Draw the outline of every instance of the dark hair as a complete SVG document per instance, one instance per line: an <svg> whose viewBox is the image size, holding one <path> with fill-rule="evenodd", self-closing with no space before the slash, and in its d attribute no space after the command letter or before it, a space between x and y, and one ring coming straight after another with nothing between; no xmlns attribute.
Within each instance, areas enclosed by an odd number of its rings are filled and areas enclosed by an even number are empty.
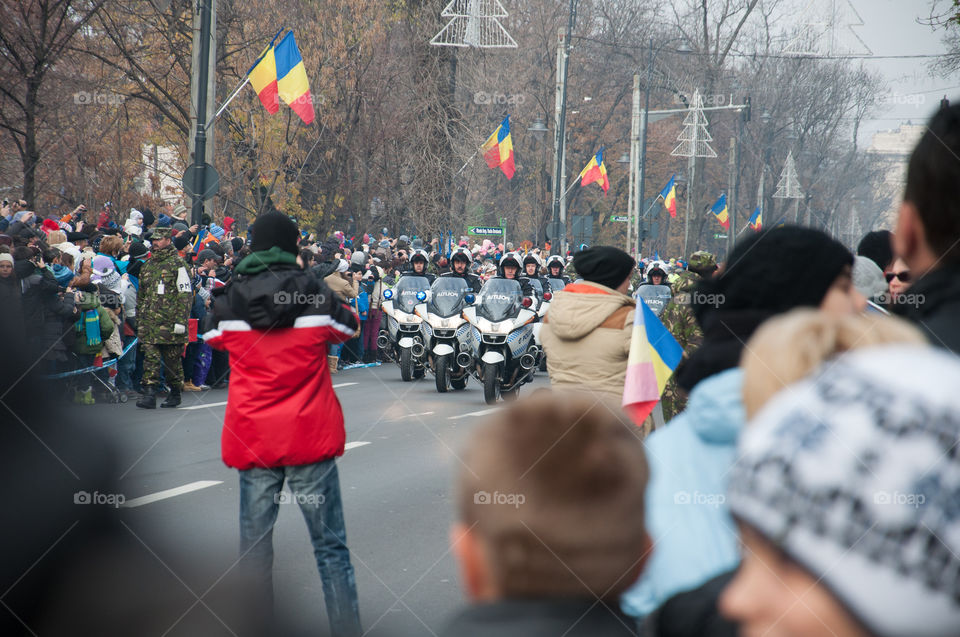
<svg viewBox="0 0 960 637"><path fill-rule="evenodd" d="M309 267L314 258L314 253L310 250L305 248L300 250L300 257L305 267Z"/></svg>
<svg viewBox="0 0 960 637"><path fill-rule="evenodd" d="M858 245L856 251L856 255L866 257L870 259L882 270L886 270L894 260L891 240L892 236L891 232L887 230L880 230L867 233L861 240Z"/></svg>
<svg viewBox="0 0 960 637"><path fill-rule="evenodd" d="M926 130L910 157L904 200L914 204L924 228L926 240L933 253L945 262L960 263L960 160L960 105L951 105L938 111L931 119Z"/></svg>
<svg viewBox="0 0 960 637"><path fill-rule="evenodd" d="M649 470L638 430L620 411L585 393L543 391L517 402L493 416L476 430L464 456L457 494L459 517L489 548L489 565L498 588L507 598L533 597L614 599L634 582L628 570L632 564L638 571L645 555L644 494Z"/></svg>
<svg viewBox="0 0 960 637"><path fill-rule="evenodd" d="M12 254L15 261L21 261L33 259L36 255L36 252L32 248L25 246L18 246L13 249Z"/></svg>

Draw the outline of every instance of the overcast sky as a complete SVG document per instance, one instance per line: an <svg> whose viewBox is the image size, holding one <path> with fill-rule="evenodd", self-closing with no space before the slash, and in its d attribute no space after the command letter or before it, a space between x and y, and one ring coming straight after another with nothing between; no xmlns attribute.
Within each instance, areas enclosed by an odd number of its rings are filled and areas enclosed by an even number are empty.
<svg viewBox="0 0 960 637"><path fill-rule="evenodd" d="M928 71L932 58L890 59L878 56L937 54L945 52L945 46L942 41L943 31L934 32L930 27L919 23L918 19L928 17L930 9L930 0L848 0L863 21L863 27L852 27L876 58L863 61L867 67L879 71L887 81L892 94L883 104L883 111L877 114L878 118L866 123L864 133L860 138L861 143L868 144L873 133L879 130L896 129L901 122L923 123L937 107L944 94L953 102L960 100L960 76L944 77L932 77Z"/></svg>

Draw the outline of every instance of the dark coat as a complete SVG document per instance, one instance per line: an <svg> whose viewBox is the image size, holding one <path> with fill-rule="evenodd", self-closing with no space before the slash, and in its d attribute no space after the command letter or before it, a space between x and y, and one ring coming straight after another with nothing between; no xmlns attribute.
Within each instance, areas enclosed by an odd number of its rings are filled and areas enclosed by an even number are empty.
<svg viewBox="0 0 960 637"><path fill-rule="evenodd" d="M925 274L910 287L906 294L906 303L894 306L894 312L916 323L926 334L934 346L945 348L960 354L960 265L948 265Z"/></svg>
<svg viewBox="0 0 960 637"><path fill-rule="evenodd" d="M567 637L626 637L638 635L636 621L621 612L618 605L586 600L508 600L493 603L474 605L460 612L441 634L441 637L487 637L493 635L497 637L556 637L560 635Z"/></svg>
<svg viewBox="0 0 960 637"><path fill-rule="evenodd" d="M677 594L669 599L646 619L643 630L644 637L734 637L738 634L737 625L721 616L717 608L717 602L723 590L734 576L735 570L715 577L696 589Z"/></svg>

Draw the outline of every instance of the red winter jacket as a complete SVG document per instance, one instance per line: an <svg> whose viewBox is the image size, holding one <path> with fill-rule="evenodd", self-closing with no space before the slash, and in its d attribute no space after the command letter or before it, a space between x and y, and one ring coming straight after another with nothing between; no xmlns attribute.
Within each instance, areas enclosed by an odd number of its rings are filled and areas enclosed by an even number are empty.
<svg viewBox="0 0 960 637"><path fill-rule="evenodd" d="M309 464L341 455L344 451L345 433L341 406L333 389L327 365L327 344L347 341L358 327L355 315L331 293L326 284L295 266L276 266L251 276L238 275L225 287L215 291L212 315L208 315L207 326L211 328L203 336L207 344L229 352L231 372L228 399L221 441L223 461L229 466L239 470Z"/></svg>

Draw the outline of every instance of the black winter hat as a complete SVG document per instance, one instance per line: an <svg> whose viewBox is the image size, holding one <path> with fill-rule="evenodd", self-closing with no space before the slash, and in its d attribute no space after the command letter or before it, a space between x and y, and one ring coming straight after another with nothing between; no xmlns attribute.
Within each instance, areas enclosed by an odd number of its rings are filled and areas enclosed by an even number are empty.
<svg viewBox="0 0 960 637"><path fill-rule="evenodd" d="M775 314L799 307L818 307L831 286L842 273L844 266L852 267L854 260L852 253L842 244L819 230L794 226L783 226L759 232L737 243L722 274L701 282L697 288L711 299L724 299L718 310L760 310ZM699 321L704 313L714 309L713 305L694 308Z"/></svg>
<svg viewBox="0 0 960 637"><path fill-rule="evenodd" d="M240 251L243 247L244 243L242 238L238 237L234 237L231 241L232 248L235 253Z"/></svg>
<svg viewBox="0 0 960 637"><path fill-rule="evenodd" d="M599 284L611 288L617 288L630 276L635 265L634 259L627 253L617 248L609 246L594 246L574 254L573 264L577 274L587 281Z"/></svg>
<svg viewBox="0 0 960 637"><path fill-rule="evenodd" d="M173 238L172 242L175 247L178 251L186 248L190 243L190 236L188 232L183 232Z"/></svg>
<svg viewBox="0 0 960 637"><path fill-rule="evenodd" d="M250 229L252 237L251 247L254 252L265 251L273 247L277 247L294 255L299 255L298 242L300 238L299 231L296 223L284 214L276 212L259 215Z"/></svg>
<svg viewBox="0 0 960 637"><path fill-rule="evenodd" d="M144 208L141 212L143 216L143 227L146 228L154 224L156 220L154 213L148 208Z"/></svg>
<svg viewBox="0 0 960 637"><path fill-rule="evenodd" d="M134 241L131 245L129 249L129 254L132 259L143 257L147 255L148 251L146 247L143 243L138 241Z"/></svg>

